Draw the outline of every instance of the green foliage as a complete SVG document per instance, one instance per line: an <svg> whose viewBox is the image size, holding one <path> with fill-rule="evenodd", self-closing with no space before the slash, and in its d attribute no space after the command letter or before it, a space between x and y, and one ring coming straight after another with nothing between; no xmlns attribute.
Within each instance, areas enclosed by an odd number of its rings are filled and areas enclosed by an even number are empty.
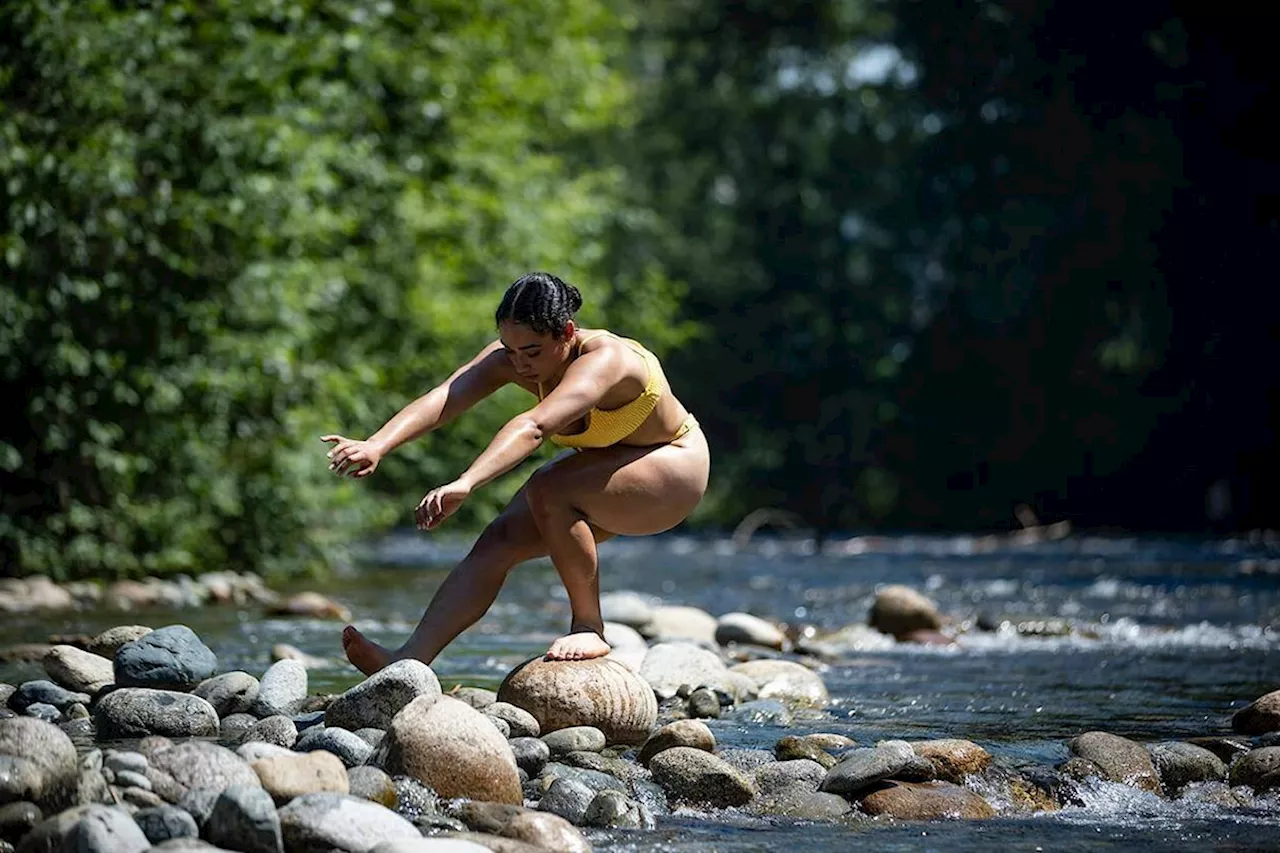
<svg viewBox="0 0 1280 853"><path fill-rule="evenodd" d="M630 121L631 88L604 60L627 32L608 4L594 0L527 0L517 3L325 2L119 4L78 0L14 0L0 14L0 180L8 216L0 232L4 276L0 291L0 387L22 415L0 438L0 553L8 573L44 572L59 577L177 572L232 565L279 573L319 568L355 533L406 521L422 492L459 472L505 418L527 402L510 393L390 461L373 480L340 484L325 470L321 433L366 434L476 351L492 334L492 309L505 283L530 268L548 268L582 285L592 309L584 319L618 324L661 348L677 340L681 328L667 323L679 294L655 266L607 269L603 258L634 215L623 201L625 174L595 158L592 139ZM516 482L475 497L461 523L488 517Z"/></svg>

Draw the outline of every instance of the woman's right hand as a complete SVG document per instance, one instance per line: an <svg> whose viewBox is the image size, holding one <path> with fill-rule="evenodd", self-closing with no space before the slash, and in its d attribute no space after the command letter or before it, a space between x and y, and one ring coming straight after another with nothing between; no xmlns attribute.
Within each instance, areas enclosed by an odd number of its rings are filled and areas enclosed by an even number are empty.
<svg viewBox="0 0 1280 853"><path fill-rule="evenodd" d="M379 446L368 440L351 439L336 434L323 436L320 440L333 444L327 455L330 460L329 469L336 472L339 476L366 477L375 471L383 455Z"/></svg>

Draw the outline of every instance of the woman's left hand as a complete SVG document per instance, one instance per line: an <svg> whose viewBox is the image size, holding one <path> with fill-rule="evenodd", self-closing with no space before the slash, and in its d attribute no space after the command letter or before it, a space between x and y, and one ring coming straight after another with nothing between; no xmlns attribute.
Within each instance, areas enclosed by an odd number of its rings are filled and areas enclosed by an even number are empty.
<svg viewBox="0 0 1280 853"><path fill-rule="evenodd" d="M448 484L437 488L428 493L416 507L415 516L418 528L429 530L438 526L447 518L456 512L471 492L471 486L460 480L456 480Z"/></svg>

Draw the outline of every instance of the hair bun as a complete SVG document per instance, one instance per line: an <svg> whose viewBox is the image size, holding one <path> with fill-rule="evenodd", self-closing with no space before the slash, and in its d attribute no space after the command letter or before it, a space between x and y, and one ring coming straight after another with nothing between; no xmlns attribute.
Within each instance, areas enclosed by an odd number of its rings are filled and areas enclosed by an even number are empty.
<svg viewBox="0 0 1280 853"><path fill-rule="evenodd" d="M581 294L578 288L567 283L563 283L566 300L570 313L574 313L581 309L583 302Z"/></svg>

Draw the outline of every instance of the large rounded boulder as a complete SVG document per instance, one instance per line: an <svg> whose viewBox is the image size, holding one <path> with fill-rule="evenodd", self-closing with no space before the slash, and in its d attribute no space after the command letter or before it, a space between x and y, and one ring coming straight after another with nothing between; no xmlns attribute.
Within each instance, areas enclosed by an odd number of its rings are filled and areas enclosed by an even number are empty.
<svg viewBox="0 0 1280 853"><path fill-rule="evenodd" d="M437 697L428 695L412 700L392 720L372 762L392 776L403 775L411 776L431 788L444 798L465 798L518 805L524 801L516 760L511 747L489 719L466 703L447 696Z"/></svg>
<svg viewBox="0 0 1280 853"><path fill-rule="evenodd" d="M653 690L645 680L624 665L610 659L597 659L577 661L551 661L535 658L512 670L498 690L498 700L525 709L537 720L542 734L572 727L589 726L599 729L610 744L641 744L649 735L657 718L657 702Z"/></svg>

